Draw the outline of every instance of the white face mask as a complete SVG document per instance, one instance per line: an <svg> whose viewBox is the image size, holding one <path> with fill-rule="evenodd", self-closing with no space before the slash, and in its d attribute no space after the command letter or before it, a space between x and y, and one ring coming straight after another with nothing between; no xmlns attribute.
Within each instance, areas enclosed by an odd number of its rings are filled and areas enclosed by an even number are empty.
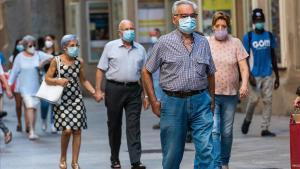
<svg viewBox="0 0 300 169"><path fill-rule="evenodd" d="M53 42L49 40L46 40L45 42L45 46L46 48L50 48L53 47Z"/></svg>
<svg viewBox="0 0 300 169"><path fill-rule="evenodd" d="M34 54L35 52L36 51L34 46L31 47L26 49L27 52L31 54Z"/></svg>
<svg viewBox="0 0 300 169"><path fill-rule="evenodd" d="M151 36L151 40L150 38L151 42L151 43L155 44L158 40L159 39L155 36Z"/></svg>

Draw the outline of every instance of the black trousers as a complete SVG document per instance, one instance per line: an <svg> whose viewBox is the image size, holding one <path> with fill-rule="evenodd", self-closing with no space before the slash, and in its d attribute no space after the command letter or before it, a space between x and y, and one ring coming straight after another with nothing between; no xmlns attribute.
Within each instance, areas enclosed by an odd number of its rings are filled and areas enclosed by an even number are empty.
<svg viewBox="0 0 300 169"><path fill-rule="evenodd" d="M139 84L133 85L123 85L107 82L105 90L105 105L107 108L107 113L108 119L107 123L108 127L109 142L111 150L111 160L114 161L119 160L119 154L121 142L122 126L122 121L123 109L125 110L126 122L126 128L127 144L131 163L135 163L140 161L141 156L140 117L142 105L141 92L141 88Z"/></svg>

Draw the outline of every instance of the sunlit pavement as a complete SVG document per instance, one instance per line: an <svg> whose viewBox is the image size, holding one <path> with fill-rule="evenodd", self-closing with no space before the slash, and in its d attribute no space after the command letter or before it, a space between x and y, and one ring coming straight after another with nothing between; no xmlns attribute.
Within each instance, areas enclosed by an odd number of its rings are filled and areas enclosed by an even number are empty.
<svg viewBox="0 0 300 169"><path fill-rule="evenodd" d="M260 137L260 128L261 116L255 116L250 128L249 134L245 136L240 132L240 127L245 114L237 113L235 118L234 139L230 169L286 169L290 168L289 159L289 142L288 117L272 117L272 123L271 130L278 135L274 138L264 138ZM60 138L59 134L51 134L49 126L46 133L42 131L41 125L40 115L38 111L37 129L40 139L36 141L29 141L25 133L18 133L15 131L17 122L14 107L13 101L5 99L4 104L4 108L9 114L4 121L9 128L13 133L13 139L10 144L4 145L3 137L1 134L0 153L0 169L54 169L59 168L58 165L60 153ZM90 99L85 99L85 103L87 108L88 124L88 129L83 132L81 150L79 162L82 169L110 169L110 161L109 163L110 151L108 141L106 119L106 110L103 103L97 103ZM159 119L154 116L151 111L144 111L141 116L142 148L143 146L142 162L146 165L148 169L161 169L161 160L162 158L160 146L159 130L153 130L152 125L157 123ZM181 169L193 169L194 147L192 143L187 143L186 150L181 165ZM125 130L123 129L122 143L120 155L121 164L123 169L130 169L129 155L128 154L125 134ZM71 168L71 146L69 146L68 155L68 168ZM126 126L123 118L123 128Z"/></svg>

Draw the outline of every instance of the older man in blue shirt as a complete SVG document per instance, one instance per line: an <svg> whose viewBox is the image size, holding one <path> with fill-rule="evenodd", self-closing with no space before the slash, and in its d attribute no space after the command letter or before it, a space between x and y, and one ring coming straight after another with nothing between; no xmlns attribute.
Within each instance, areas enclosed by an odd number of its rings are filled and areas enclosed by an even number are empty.
<svg viewBox="0 0 300 169"><path fill-rule="evenodd" d="M174 2L172 10L173 22L178 28L170 33L161 37L155 45L143 70L143 82L150 100L150 103L154 113L161 118L160 122L161 134L160 133L163 156L163 169L179 169L180 164L183 156L186 134L188 127L192 129L193 140L195 144L196 153L194 165L194 169L213 169L212 143L211 136L213 125L214 93L214 77L215 67L212 58L209 45L206 38L194 32L197 24L197 7L193 2L184 0ZM157 101L153 88L153 83L151 74L157 70L160 67L160 85L164 92L161 101Z"/></svg>
<svg viewBox="0 0 300 169"><path fill-rule="evenodd" d="M142 88L138 82L141 77L141 71L146 59L146 52L143 46L135 42L134 43L135 35L134 24L128 20L122 20L119 25L119 34L121 38L116 40L111 41L106 44L98 65L96 75L96 96L98 102L104 99L104 93L105 93L105 103L107 110L108 122L107 120L110 147L111 149L111 168L121 168L119 157L119 154L121 142L123 109L125 109L126 121L126 132L128 149L132 166L132 169L145 169L146 167L140 162L141 154L140 122L140 116L142 104L141 94ZM101 85L105 74L107 84L106 82L105 92L101 92Z"/></svg>

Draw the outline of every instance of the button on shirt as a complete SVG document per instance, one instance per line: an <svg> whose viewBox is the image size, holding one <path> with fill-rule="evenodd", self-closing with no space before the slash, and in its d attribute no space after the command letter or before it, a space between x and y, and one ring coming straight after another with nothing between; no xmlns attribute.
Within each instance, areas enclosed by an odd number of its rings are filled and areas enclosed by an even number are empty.
<svg viewBox="0 0 300 169"><path fill-rule="evenodd" d="M120 82L136 82L140 80L141 75L141 71L143 67L146 60L146 52L143 46L135 42L133 42L132 48L128 49L124 46L122 39L117 39L106 44L103 52L98 64L97 68L102 69L100 70L106 71L105 75L107 80L112 80Z"/></svg>
<svg viewBox="0 0 300 169"><path fill-rule="evenodd" d="M161 37L158 42L154 45L153 49L145 66L148 71L152 73L156 71L160 67L160 85L164 90L173 91L186 91L208 89L208 75L212 75L216 70L212 58L210 48L208 42L206 38L196 33L193 33L193 38L194 40L192 50L190 53L184 45L182 34L178 30L174 30L174 31L168 34Z"/></svg>

